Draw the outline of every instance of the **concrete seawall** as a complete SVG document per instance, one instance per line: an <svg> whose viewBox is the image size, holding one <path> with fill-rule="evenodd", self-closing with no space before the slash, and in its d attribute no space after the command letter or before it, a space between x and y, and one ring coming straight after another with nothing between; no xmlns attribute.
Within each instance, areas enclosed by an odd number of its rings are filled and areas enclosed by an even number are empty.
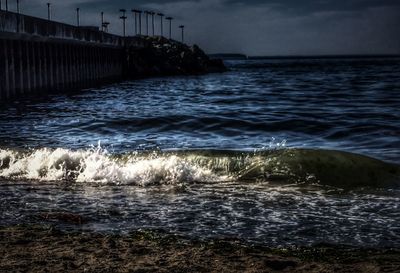
<svg viewBox="0 0 400 273"><path fill-rule="evenodd" d="M1 99L11 99L26 94L47 93L63 91L75 90L89 87L109 81L115 81L121 79L122 75L122 50L119 48L96 45L50 41L33 41L17 39L0 39L0 89Z"/></svg>
<svg viewBox="0 0 400 273"><path fill-rule="evenodd" d="M0 101L16 98L22 95L76 90L97 85L107 82L120 80L124 75L124 58L125 46L141 47L140 39L127 38L102 32L92 27L78 27L23 15L10 12L0 11Z"/></svg>

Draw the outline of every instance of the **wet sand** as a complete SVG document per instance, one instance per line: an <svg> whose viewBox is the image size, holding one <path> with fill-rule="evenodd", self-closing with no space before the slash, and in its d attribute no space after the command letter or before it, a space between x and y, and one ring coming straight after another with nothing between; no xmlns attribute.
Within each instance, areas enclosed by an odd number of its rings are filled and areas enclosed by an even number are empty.
<svg viewBox="0 0 400 273"><path fill-rule="evenodd" d="M50 226L15 226L0 228L0 272L352 272L400 272L400 250L390 249L359 249L341 246L319 246L307 248L279 249L274 249L246 244L242 242L229 240L196 241L159 232L141 231L136 231L126 235L110 235L95 233L68 233L62 232Z"/></svg>

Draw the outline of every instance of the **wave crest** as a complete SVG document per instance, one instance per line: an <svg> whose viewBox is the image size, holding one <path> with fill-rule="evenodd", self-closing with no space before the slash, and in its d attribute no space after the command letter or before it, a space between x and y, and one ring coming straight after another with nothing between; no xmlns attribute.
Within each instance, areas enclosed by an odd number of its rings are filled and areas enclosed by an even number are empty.
<svg viewBox="0 0 400 273"><path fill-rule="evenodd" d="M257 152L221 151L212 151L208 150L147 153L110 154L99 147L86 150L50 149L46 148L27 151L21 151L6 149L0 149L0 177L11 179L13 178L52 181L66 180L81 183L88 183L92 182L101 183L142 185L177 184L200 182L212 182L234 180L246 182L307 183L321 184L339 187L355 187L370 186L375 187L399 185L400 181L400 167L395 165L364 156L344 152L336 151L297 149L281 149Z"/></svg>
<svg viewBox="0 0 400 273"><path fill-rule="evenodd" d="M45 148L26 152L7 150L0 150L0 176L8 178L20 178L47 181L72 180L78 182L88 182L122 184L134 184L143 186L151 184L173 184L202 181L213 181L219 178L211 173L211 171L194 166L182 159L172 155L166 157L148 158L143 158L134 156L130 156L128 160L118 160L118 158L113 158L106 150L98 149L92 149L85 151L73 151L61 148L53 150Z"/></svg>

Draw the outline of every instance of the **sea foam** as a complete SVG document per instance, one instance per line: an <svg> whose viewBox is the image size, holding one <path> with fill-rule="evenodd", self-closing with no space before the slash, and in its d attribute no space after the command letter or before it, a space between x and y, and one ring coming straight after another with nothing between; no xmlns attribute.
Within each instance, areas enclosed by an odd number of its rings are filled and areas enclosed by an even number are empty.
<svg viewBox="0 0 400 273"><path fill-rule="evenodd" d="M50 181L69 180L77 182L88 182L122 184L134 184L143 186L151 184L171 184L188 183L200 181L212 181L220 179L210 171L192 164L183 159L173 155L154 157L149 156L145 158L133 155L123 159L113 158L107 151L100 148L94 149L74 151L62 148L54 149L43 148L34 150L30 152L23 152L6 149L0 149L0 176L6 178L32 179L33 180Z"/></svg>

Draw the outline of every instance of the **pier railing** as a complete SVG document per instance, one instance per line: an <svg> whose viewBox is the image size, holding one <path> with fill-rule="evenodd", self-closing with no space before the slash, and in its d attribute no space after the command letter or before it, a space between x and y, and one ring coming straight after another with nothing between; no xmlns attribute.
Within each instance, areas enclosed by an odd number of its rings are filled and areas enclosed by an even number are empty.
<svg viewBox="0 0 400 273"><path fill-rule="evenodd" d="M0 33L12 35L18 34L60 39L81 41L83 42L100 43L115 46L123 46L124 38L120 36L104 32L95 27L80 27L52 21L6 11L0 11Z"/></svg>

